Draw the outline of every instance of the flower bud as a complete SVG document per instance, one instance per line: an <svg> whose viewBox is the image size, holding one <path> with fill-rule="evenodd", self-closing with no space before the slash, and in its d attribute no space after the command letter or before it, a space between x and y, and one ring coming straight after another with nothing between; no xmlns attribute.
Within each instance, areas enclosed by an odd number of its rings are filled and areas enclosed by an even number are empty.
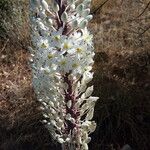
<svg viewBox="0 0 150 150"><path fill-rule="evenodd" d="M93 15L88 15L85 19L89 21L93 19Z"/></svg>
<svg viewBox="0 0 150 150"><path fill-rule="evenodd" d="M80 14L83 12L84 6L85 5L81 4L76 7L76 11Z"/></svg>
<svg viewBox="0 0 150 150"><path fill-rule="evenodd" d="M82 83L88 84L86 83L89 83L93 78L93 73L87 71L83 74Z"/></svg>
<svg viewBox="0 0 150 150"><path fill-rule="evenodd" d="M96 102L99 98L100 97L96 97L90 96L87 100Z"/></svg>
<svg viewBox="0 0 150 150"><path fill-rule="evenodd" d="M87 87L87 85L86 84L82 84L79 90L82 94L83 91L84 93Z"/></svg>
<svg viewBox="0 0 150 150"><path fill-rule="evenodd" d="M42 101L43 106L47 106L47 103L43 102Z"/></svg>
<svg viewBox="0 0 150 150"><path fill-rule="evenodd" d="M55 120L51 120L51 124L54 126L58 126L56 124L56 121Z"/></svg>
<svg viewBox="0 0 150 150"><path fill-rule="evenodd" d="M70 4L70 5L74 3L74 0L68 0L68 4Z"/></svg>
<svg viewBox="0 0 150 150"><path fill-rule="evenodd" d="M78 26L78 21L76 20L75 20L72 22L72 26L75 30Z"/></svg>
<svg viewBox="0 0 150 150"><path fill-rule="evenodd" d="M54 103L50 100L48 104L52 107L54 107Z"/></svg>
<svg viewBox="0 0 150 150"><path fill-rule="evenodd" d="M49 7L46 1L45 0L41 0L42 7L47 11L49 12Z"/></svg>
<svg viewBox="0 0 150 150"><path fill-rule="evenodd" d="M29 46L28 49L31 54L33 51L34 51L32 47Z"/></svg>
<svg viewBox="0 0 150 150"><path fill-rule="evenodd" d="M74 118L70 118L70 120L69 121L74 124L75 124L76 120Z"/></svg>
<svg viewBox="0 0 150 150"><path fill-rule="evenodd" d="M58 118L57 123L58 127L62 127L64 123L63 120L59 119Z"/></svg>
<svg viewBox="0 0 150 150"><path fill-rule="evenodd" d="M63 22L67 22L68 16L66 12L63 12L62 16L61 14L61 19Z"/></svg>
<svg viewBox="0 0 150 150"><path fill-rule="evenodd" d="M72 140L69 138L70 137L66 138L66 140L64 141L69 142Z"/></svg>
<svg viewBox="0 0 150 150"><path fill-rule="evenodd" d="M87 120L91 120L93 118L94 112L94 108L93 108L89 110L87 114L85 119Z"/></svg>
<svg viewBox="0 0 150 150"><path fill-rule="evenodd" d="M87 17L89 15L90 11L89 7L88 9L85 9L82 13L82 15L83 17Z"/></svg>
<svg viewBox="0 0 150 150"><path fill-rule="evenodd" d="M85 130L82 134L82 137L85 141L88 137L88 135L86 131Z"/></svg>
<svg viewBox="0 0 150 150"><path fill-rule="evenodd" d="M63 138L59 138L57 139L60 144L61 144L65 142Z"/></svg>
<svg viewBox="0 0 150 150"><path fill-rule="evenodd" d="M77 141L78 139L78 143L82 144L82 141L81 137L78 137Z"/></svg>
<svg viewBox="0 0 150 150"><path fill-rule="evenodd" d="M87 97L91 96L91 95L93 92L93 86L89 87L88 87L85 93L85 97L87 98Z"/></svg>
<svg viewBox="0 0 150 150"><path fill-rule="evenodd" d="M87 6L91 3L91 0L84 0L83 3L86 7Z"/></svg>
<svg viewBox="0 0 150 150"><path fill-rule="evenodd" d="M87 26L88 22L87 20L85 20L81 21L81 23L79 25L80 28L83 29Z"/></svg>
<svg viewBox="0 0 150 150"><path fill-rule="evenodd" d="M38 108L42 111L44 111L46 109L42 106L41 106Z"/></svg>
<svg viewBox="0 0 150 150"><path fill-rule="evenodd" d="M89 143L91 141L91 137L89 137L84 141L87 143Z"/></svg>
<svg viewBox="0 0 150 150"><path fill-rule="evenodd" d="M89 106L86 102L85 104L82 105L80 112L80 116L83 116L86 110L88 110Z"/></svg>
<svg viewBox="0 0 150 150"><path fill-rule="evenodd" d="M83 143L82 148L80 149L84 150L88 150L88 146L87 143Z"/></svg>
<svg viewBox="0 0 150 150"><path fill-rule="evenodd" d="M40 7L40 1L38 0L32 0L33 3L39 7Z"/></svg>
<svg viewBox="0 0 150 150"><path fill-rule="evenodd" d="M40 12L39 15L41 19L45 19L47 16L45 12L45 10L44 10Z"/></svg>
<svg viewBox="0 0 150 150"><path fill-rule="evenodd" d="M67 103L67 107L70 108L71 108L72 104L72 101L70 99Z"/></svg>
<svg viewBox="0 0 150 150"><path fill-rule="evenodd" d="M50 18L47 20L50 26L54 25L53 24L52 18L51 20Z"/></svg>
<svg viewBox="0 0 150 150"><path fill-rule="evenodd" d="M44 119L45 118L49 118L50 117L46 114L43 114Z"/></svg>
<svg viewBox="0 0 150 150"><path fill-rule="evenodd" d="M31 58L29 58L29 62L32 63L35 61Z"/></svg>
<svg viewBox="0 0 150 150"><path fill-rule="evenodd" d="M47 120L42 120L42 123L46 124L47 122L48 124Z"/></svg>
<svg viewBox="0 0 150 150"><path fill-rule="evenodd" d="M58 12L59 10L59 6L55 1L52 3L52 7L55 12Z"/></svg>
<svg viewBox="0 0 150 150"><path fill-rule="evenodd" d="M70 120L72 118L71 115L72 114L67 114L65 118L66 120Z"/></svg>
<svg viewBox="0 0 150 150"><path fill-rule="evenodd" d="M91 123L89 125L89 129L90 133L94 132L96 128L96 124L95 121L91 121Z"/></svg>
<svg viewBox="0 0 150 150"><path fill-rule="evenodd" d="M73 10L75 9L75 4L71 4L73 5L70 5L70 9Z"/></svg>
<svg viewBox="0 0 150 150"><path fill-rule="evenodd" d="M54 115L56 115L56 111L53 109L51 109L51 113Z"/></svg>

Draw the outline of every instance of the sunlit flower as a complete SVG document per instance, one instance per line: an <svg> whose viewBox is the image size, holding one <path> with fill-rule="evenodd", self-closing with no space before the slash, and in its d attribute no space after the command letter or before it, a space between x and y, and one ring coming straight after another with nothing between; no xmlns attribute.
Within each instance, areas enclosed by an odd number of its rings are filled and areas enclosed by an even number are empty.
<svg viewBox="0 0 150 150"><path fill-rule="evenodd" d="M38 100L41 104L40 109L43 113L44 120L42 122L50 132L53 138L62 145L63 149L65 145L69 150L75 150L77 146L82 150L88 150L88 143L92 140L89 136L90 133L94 132L97 124L92 120L94 113L94 107L98 97L91 96L93 92L93 86L88 87L88 83L93 79L93 73L91 72L93 63L94 63L93 58L95 54L92 41L93 37L86 27L88 22L92 17L89 9L91 0L83 0L82 2L73 0L64 0L60 5L60 1L52 1L49 3L45 0L31 0L31 18L32 38L33 48L29 48L32 55L32 61L31 65L33 77L33 86Z"/></svg>

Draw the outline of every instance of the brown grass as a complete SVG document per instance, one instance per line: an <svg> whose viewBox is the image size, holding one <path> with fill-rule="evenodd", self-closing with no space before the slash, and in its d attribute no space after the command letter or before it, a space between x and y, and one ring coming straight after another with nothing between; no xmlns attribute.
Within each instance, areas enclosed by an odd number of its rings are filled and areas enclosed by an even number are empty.
<svg viewBox="0 0 150 150"><path fill-rule="evenodd" d="M149 142L150 107L149 98L150 100L150 54L149 47L150 33L148 28L150 19L149 12L149 8L139 17L149 0L135 1L109 0L103 7L94 14L94 18L91 22L89 26L94 36L94 41L96 50L95 63L94 67L95 75L93 82L95 88L94 95L101 97L96 106L94 120L96 120L98 125L97 130L92 135L92 141L90 144L90 150L112 150L113 148L116 150L120 150L124 144L128 144L136 150L149 150L150 147ZM37 150L47 150L49 149L58 150L51 140L50 134L40 121L42 117L41 113L38 109L39 104L37 102L32 88L31 79L31 71L28 64L29 53L26 49L30 42L29 39L29 33L28 18L26 18L21 28L19 28L19 35L14 26L14 30L8 32L11 32L17 36L11 36L0 42L0 63L1 67L0 76L0 92L1 90L0 99L0 150ZM98 5L104 2L104 0L93 0L92 12L97 9ZM27 17L26 11L22 13ZM27 9L27 3L23 6Z"/></svg>

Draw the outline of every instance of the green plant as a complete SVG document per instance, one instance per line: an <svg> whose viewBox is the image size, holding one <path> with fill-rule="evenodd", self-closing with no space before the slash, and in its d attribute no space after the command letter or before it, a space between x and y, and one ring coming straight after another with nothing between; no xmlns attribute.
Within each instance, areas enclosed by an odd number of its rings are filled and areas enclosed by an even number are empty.
<svg viewBox="0 0 150 150"><path fill-rule="evenodd" d="M4 41L8 38L15 47L19 46L23 46L23 47L27 46L28 41L29 37L28 32L29 27L28 20L28 11L25 11L28 6L28 2L24 0L15 0L11 1L7 0L1 0L0 3L0 21L1 19L0 26L0 33L1 31L0 37L2 41Z"/></svg>
<svg viewBox="0 0 150 150"><path fill-rule="evenodd" d="M0 37L3 38L6 36L7 32L6 25L5 25L11 17L12 2L8 0L1 0L0 3L0 13L1 11L0 16L0 21L1 19L0 26L0 34L1 32Z"/></svg>

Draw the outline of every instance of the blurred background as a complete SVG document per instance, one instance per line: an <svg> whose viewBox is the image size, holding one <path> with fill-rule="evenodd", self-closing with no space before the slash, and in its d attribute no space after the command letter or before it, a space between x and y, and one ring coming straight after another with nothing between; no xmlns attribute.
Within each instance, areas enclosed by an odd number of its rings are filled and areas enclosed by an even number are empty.
<svg viewBox="0 0 150 150"><path fill-rule="evenodd" d="M96 105L94 119L97 123L97 129L91 136L90 150L150 150L150 85L150 0L93 0L92 3L91 12L94 16L93 20L89 23L89 30L94 34L95 56L95 63L93 69L95 75L91 84L94 84L95 89L93 94L100 97ZM50 134L47 130L41 123L42 115L38 107L39 105L36 100L36 97L32 88L31 79L31 72L28 61L30 56L28 50L28 46L30 46L29 5L27 0L0 0L0 85L0 150L59 150L59 145L51 140Z"/></svg>

